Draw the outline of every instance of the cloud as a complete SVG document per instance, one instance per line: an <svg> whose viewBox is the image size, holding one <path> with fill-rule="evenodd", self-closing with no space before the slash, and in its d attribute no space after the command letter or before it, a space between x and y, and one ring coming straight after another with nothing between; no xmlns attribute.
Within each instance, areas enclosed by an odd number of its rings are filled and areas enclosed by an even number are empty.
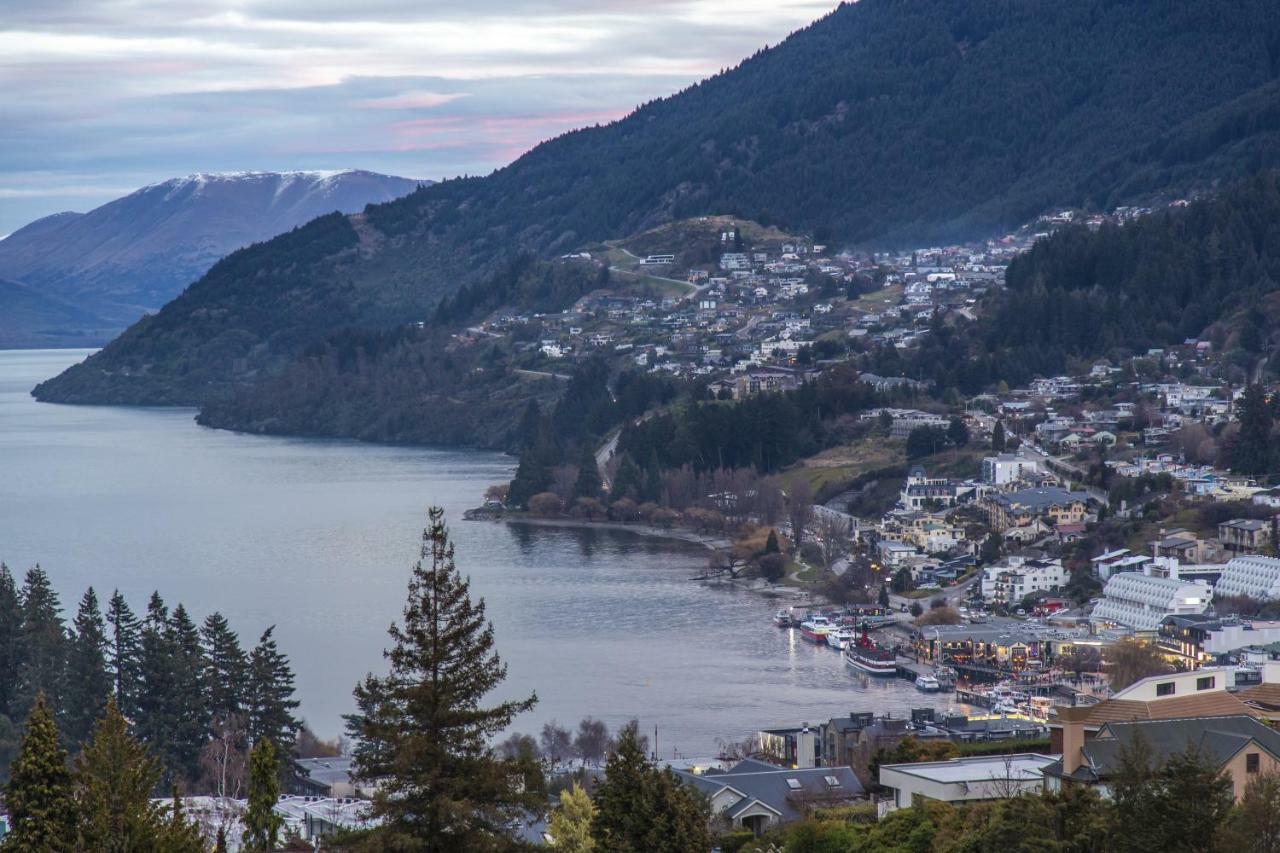
<svg viewBox="0 0 1280 853"><path fill-rule="evenodd" d="M194 171L358 167L422 177L484 173L510 161L543 139L586 124L606 121L727 66L826 12L835 0L645 0L361 0L7 0L0 32L0 186L0 233L65 207L70 200L87 207L119 195L118 190Z"/></svg>

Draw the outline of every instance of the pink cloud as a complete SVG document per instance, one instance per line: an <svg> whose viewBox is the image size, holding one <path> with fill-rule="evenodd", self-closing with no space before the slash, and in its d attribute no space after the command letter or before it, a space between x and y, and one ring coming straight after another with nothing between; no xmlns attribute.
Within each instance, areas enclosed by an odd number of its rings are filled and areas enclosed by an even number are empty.
<svg viewBox="0 0 1280 853"><path fill-rule="evenodd" d="M357 106L363 109L405 110L412 109L429 109L441 106L467 96L467 93L441 93L426 91L411 91L388 97L372 99L357 102Z"/></svg>

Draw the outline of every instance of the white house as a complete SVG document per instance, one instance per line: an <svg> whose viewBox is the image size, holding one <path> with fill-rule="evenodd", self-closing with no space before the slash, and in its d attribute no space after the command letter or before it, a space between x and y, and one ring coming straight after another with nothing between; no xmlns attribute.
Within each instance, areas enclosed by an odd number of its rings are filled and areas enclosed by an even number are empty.
<svg viewBox="0 0 1280 853"><path fill-rule="evenodd" d="M944 761L881 765L879 773L879 783L891 791L892 795L883 808L884 812L910 807L918 798L951 802L1002 799L1040 791L1044 784L1043 768L1057 760L1052 756L1027 753L1011 755L956 758Z"/></svg>

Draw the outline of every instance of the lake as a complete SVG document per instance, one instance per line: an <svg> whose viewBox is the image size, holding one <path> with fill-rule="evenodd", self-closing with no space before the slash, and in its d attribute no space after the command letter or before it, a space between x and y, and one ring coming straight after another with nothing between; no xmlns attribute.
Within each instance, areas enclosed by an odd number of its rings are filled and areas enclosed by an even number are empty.
<svg viewBox="0 0 1280 853"><path fill-rule="evenodd" d="M760 728L814 722L854 710L896 711L948 702L946 697L924 697L907 681L866 682L845 670L836 651L813 647L769 623L778 603L750 592L690 582L705 564L706 552L691 544L616 531L463 522L462 511L479 503L486 485L510 478L514 460L501 454L465 450L374 446L349 442L249 436L199 427L191 410L78 407L36 403L29 389L87 355L85 351L0 351L0 556L18 576L37 561L49 572L69 612L89 584L103 597L119 587L139 614L154 589L172 606L182 601L199 621L215 609L225 614L248 647L271 624L295 668L302 714L322 736L337 735L355 682L370 670L381 672L387 625L400 616L428 505L439 504L448 512L461 569L471 576L473 594L485 597L509 676L500 693L509 698L537 690L540 704L513 727L531 733L552 718L572 728L583 715L597 716L613 727L635 716L650 734L658 725L660 754L711 755L719 738L741 739Z"/></svg>

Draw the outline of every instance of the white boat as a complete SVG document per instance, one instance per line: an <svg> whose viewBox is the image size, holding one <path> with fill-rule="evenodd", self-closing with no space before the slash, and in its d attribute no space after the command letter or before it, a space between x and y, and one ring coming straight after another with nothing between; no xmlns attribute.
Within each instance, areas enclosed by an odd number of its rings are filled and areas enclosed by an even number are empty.
<svg viewBox="0 0 1280 853"><path fill-rule="evenodd" d="M936 692L942 689L941 681L933 675L929 674L924 674L917 677L915 681L916 688L925 692Z"/></svg>
<svg viewBox="0 0 1280 853"><path fill-rule="evenodd" d="M1018 707L1009 700L1002 700L994 705L990 710L996 714L1015 714L1019 713Z"/></svg>
<svg viewBox="0 0 1280 853"><path fill-rule="evenodd" d="M826 641L827 645L834 649L841 650L845 649L849 644L855 642L857 638L857 634L853 629L846 627L839 627L826 634Z"/></svg>
<svg viewBox="0 0 1280 853"><path fill-rule="evenodd" d="M824 616L811 616L801 623L801 635L808 641L821 644L825 643L826 634L837 628Z"/></svg>

